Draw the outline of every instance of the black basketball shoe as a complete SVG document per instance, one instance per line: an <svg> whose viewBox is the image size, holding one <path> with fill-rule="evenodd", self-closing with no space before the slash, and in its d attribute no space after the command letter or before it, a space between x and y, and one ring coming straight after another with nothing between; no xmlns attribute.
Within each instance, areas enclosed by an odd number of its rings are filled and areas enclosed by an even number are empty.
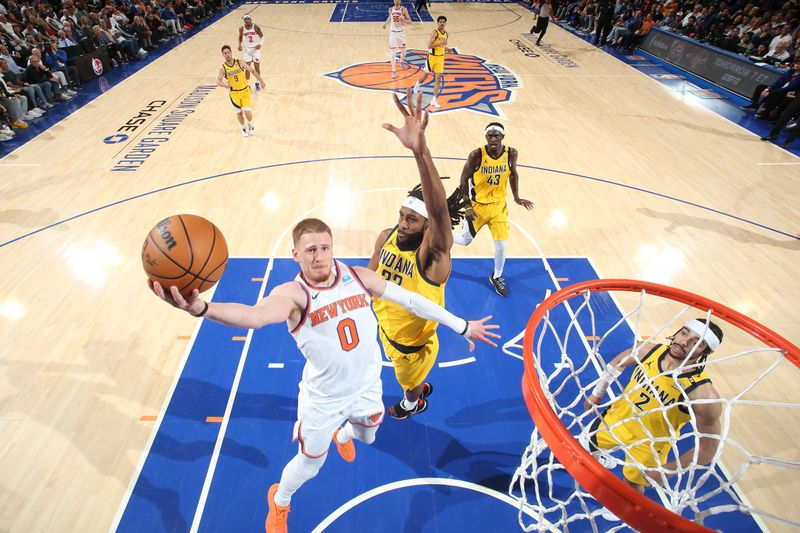
<svg viewBox="0 0 800 533"><path fill-rule="evenodd" d="M428 408L428 404L422 397L418 399L416 406L413 409L409 410L404 409L401 404L402 400L391 406L388 410L389 415L393 418L400 420L408 418L413 415L424 412Z"/></svg>
<svg viewBox="0 0 800 533"><path fill-rule="evenodd" d="M508 294L508 289L504 277L500 276L501 277L489 277L490 281L496 292L501 296L506 297Z"/></svg>

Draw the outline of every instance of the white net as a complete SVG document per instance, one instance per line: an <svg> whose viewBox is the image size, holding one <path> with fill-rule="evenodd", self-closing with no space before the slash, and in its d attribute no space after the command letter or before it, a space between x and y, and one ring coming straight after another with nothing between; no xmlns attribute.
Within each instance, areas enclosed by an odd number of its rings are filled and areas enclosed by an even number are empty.
<svg viewBox="0 0 800 533"><path fill-rule="evenodd" d="M800 513L792 500L800 491L800 398L797 386L800 369L761 334L729 323L731 309L704 311L649 292L586 291L548 309L536 326L532 344L535 375L554 414L575 441L548 444L536 428L511 483L510 494L520 500L519 522L524 531L631 531L570 475L574 463L560 464L550 447L584 448L606 470L600 472L647 487L645 495L673 513L716 531L752 531L760 529L799 531ZM700 353L701 341L690 344L684 359L674 358L668 363L671 337L693 318L717 323L724 332L723 342L708 359L691 360ZM594 391L600 398L594 407L586 402ZM605 366L621 353L612 371Z"/></svg>

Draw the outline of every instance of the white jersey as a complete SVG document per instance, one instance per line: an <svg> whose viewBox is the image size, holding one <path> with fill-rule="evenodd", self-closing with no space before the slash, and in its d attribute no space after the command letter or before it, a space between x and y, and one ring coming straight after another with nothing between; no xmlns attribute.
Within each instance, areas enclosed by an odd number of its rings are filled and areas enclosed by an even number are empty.
<svg viewBox="0 0 800 533"><path fill-rule="evenodd" d="M396 9L393 5L389 12L390 22L390 30L393 32L405 32L405 19L403 13L403 7L397 8Z"/></svg>
<svg viewBox="0 0 800 533"><path fill-rule="evenodd" d="M300 387L301 393L318 404L330 405L345 404L362 395L379 380L381 369L381 353L377 339L377 320L371 308L371 297L351 268L338 261L334 261L336 277L330 288L318 288L308 285L299 273L295 279L308 294L308 304L298 325L290 332L307 361L304 367Z"/></svg>
<svg viewBox="0 0 800 533"><path fill-rule="evenodd" d="M242 43L244 48L250 49L254 48L262 43L262 39L256 31L256 26L254 22L249 29L243 25L241 29L242 29Z"/></svg>

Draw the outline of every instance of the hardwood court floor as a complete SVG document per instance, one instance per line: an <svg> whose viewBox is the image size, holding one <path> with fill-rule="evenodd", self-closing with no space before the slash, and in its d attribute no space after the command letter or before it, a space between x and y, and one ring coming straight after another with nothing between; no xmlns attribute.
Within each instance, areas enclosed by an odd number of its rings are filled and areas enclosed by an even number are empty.
<svg viewBox="0 0 800 533"><path fill-rule="evenodd" d="M201 213L223 230L233 256L289 255L291 244L286 231L301 216L318 216L333 224L337 256L367 256L380 229L393 225L402 193L418 182L414 162L381 123L400 121L388 91L355 89L324 76L351 65L386 60L386 34L377 23L329 23L333 5L243 5L2 160L0 168L0 328L1 346L0 451L0 529L12 531L102 531L110 526L150 435L152 422L140 418L160 413L196 321L161 305L147 290L138 254L147 231L163 217L177 213ZM447 14L451 46L510 69L522 85L508 103L498 104L507 133L506 143L519 149L521 195L537 204L532 214L510 205L513 227L507 250L514 256L589 256L602 276L650 279L700 293L746 313L796 343L800 342L797 265L800 194L797 158L671 91L551 24L545 42L579 65L568 69L548 55L527 58L513 42L532 25L529 12L516 4L434 4L434 15ZM215 83L222 43L234 44L243 13L250 11L267 34L262 67L268 87L254 98L256 137L242 139L223 89L192 91ZM483 142L483 127L495 117L467 110L433 114L427 135L441 175L453 176L445 188L455 187L465 156ZM779 448L800 440L800 416L793 412L763 423L763 431L741 437ZM785 510L800 484L797 478L765 481L750 497L761 494ZM157 137L145 162L132 172L111 169L143 139ZM798 369L790 367L769 387L776 398L797 402ZM103 142L149 105L159 113L118 145ZM490 256L493 248L487 233L456 256ZM724 394L753 378L745 364L740 373L717 380ZM411 48L423 48L430 23L409 30ZM175 127L168 136L147 133L168 116ZM786 453L798 461L796 445Z"/></svg>

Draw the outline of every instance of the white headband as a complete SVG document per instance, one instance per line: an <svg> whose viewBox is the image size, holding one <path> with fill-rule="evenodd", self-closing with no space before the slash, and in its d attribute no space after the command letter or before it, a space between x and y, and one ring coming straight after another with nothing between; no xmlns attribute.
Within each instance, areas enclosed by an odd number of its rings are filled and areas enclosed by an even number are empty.
<svg viewBox="0 0 800 533"><path fill-rule="evenodd" d="M251 21L253 20L252 16L248 15L244 15L242 18L242 20L250 19Z"/></svg>
<svg viewBox="0 0 800 533"><path fill-rule="evenodd" d="M494 124L493 124L486 127L485 132L487 134L492 131L496 131L502 135L504 135L504 128L501 126Z"/></svg>
<svg viewBox="0 0 800 533"><path fill-rule="evenodd" d="M693 319L685 324L685 327L698 335L701 339L705 341L708 347L713 351L718 347L721 341L711 330L708 325L703 323L696 319Z"/></svg>
<svg viewBox="0 0 800 533"><path fill-rule="evenodd" d="M401 206L406 207L418 213L427 219L428 215L426 207L424 202L412 196L407 196Z"/></svg>

